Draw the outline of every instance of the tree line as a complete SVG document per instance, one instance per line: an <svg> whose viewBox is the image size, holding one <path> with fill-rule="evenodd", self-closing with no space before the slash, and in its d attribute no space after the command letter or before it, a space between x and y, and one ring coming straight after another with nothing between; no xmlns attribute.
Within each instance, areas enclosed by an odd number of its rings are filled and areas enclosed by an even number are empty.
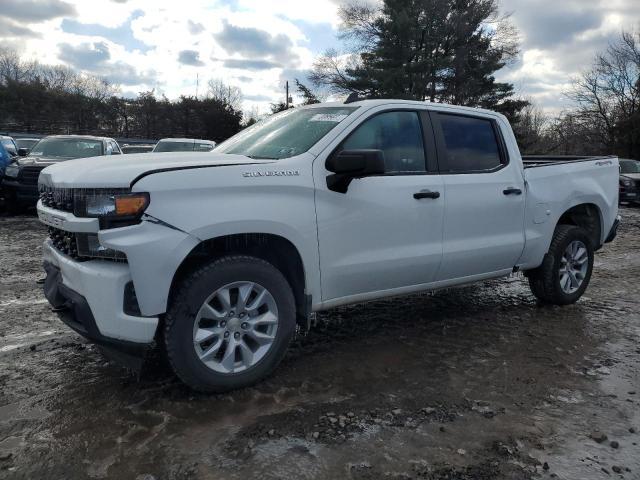
<svg viewBox="0 0 640 480"><path fill-rule="evenodd" d="M208 139L220 142L236 133L242 128L241 93L236 87L228 87L218 80L210 80L205 97L180 96L175 102L157 94L153 91L141 92L135 99L118 96L116 87L99 77L78 73L67 67L43 65L36 62L23 61L16 52L8 49L0 49L0 131L29 132L41 134L84 134L131 138L157 139L164 137L188 137Z"/></svg>

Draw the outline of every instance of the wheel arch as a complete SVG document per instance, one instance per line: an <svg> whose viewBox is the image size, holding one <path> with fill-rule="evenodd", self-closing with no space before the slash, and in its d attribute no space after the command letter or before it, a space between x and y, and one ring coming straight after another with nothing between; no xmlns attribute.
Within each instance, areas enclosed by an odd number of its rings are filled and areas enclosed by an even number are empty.
<svg viewBox="0 0 640 480"><path fill-rule="evenodd" d="M292 289L296 305L297 321L301 326L306 326L311 309L311 296L308 292L306 281L305 268L302 256L299 250L291 241L284 237L273 233L251 232L250 233L228 234L207 239L196 245L182 261L173 276L169 293L169 303L178 290L179 283L190 273L206 262L212 261L228 255L247 255L262 259L274 265L284 276Z"/></svg>
<svg viewBox="0 0 640 480"><path fill-rule="evenodd" d="M560 225L573 225L583 228L587 233L592 242L592 246L596 250L602 246L603 240L603 217L601 209L594 203L585 202L574 205L567 209L559 218L554 230Z"/></svg>

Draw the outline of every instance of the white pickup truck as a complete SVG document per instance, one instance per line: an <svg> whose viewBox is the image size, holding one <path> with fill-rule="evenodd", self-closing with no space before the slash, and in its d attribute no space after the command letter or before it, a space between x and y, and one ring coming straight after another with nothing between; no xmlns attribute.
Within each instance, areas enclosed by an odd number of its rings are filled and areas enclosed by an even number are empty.
<svg viewBox="0 0 640 480"><path fill-rule="evenodd" d="M506 117L490 111L438 104L395 100L366 100L347 103L326 103L291 110L270 117L227 140L210 153L168 153L69 161L46 168L40 176L39 218L50 228L44 247L45 295L65 322L82 335L130 359L140 355L155 341L161 345L178 377L195 390L222 391L252 384L272 372L284 355L297 326L306 326L311 313L346 304L457 285L524 272L536 297L545 302L561 305L577 302L589 284L595 251L614 238L618 224L618 159L614 157L522 158Z"/></svg>

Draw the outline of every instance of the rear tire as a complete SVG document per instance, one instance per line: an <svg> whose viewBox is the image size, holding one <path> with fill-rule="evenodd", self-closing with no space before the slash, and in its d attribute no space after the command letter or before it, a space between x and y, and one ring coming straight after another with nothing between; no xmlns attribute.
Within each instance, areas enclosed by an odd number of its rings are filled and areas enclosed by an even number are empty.
<svg viewBox="0 0 640 480"><path fill-rule="evenodd" d="M189 275L180 284L165 318L164 341L167 357L176 375L186 384L195 390L206 392L222 392L252 385L272 373L283 358L296 329L296 313L294 297L290 286L281 272L268 262L254 257L244 256L227 256L204 265Z"/></svg>
<svg viewBox="0 0 640 480"><path fill-rule="evenodd" d="M594 258L594 248L587 232L579 227L568 225L559 225L556 229L548 252L545 256L542 265L528 273L529 284L532 292L541 302L557 305L566 305L574 303L581 297L588 286L592 273Z"/></svg>

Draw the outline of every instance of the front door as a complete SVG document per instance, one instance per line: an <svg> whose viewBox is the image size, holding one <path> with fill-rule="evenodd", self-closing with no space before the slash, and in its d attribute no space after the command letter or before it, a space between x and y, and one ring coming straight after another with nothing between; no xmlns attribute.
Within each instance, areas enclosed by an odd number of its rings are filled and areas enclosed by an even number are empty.
<svg viewBox="0 0 640 480"><path fill-rule="evenodd" d="M443 183L441 177L427 168L435 153L435 148L425 148L425 141L432 142L432 136L425 138L424 132L431 132L427 113L414 110L388 110L374 109L354 126L341 134L333 145L317 158L314 164L319 249L323 302L345 297L360 296L364 298L378 296L381 291L398 289L431 282L436 276L442 256L442 229L444 209ZM326 159L333 152L359 149L376 149L384 151L386 174L353 180L345 194L327 189L326 178L330 173L324 167Z"/></svg>

